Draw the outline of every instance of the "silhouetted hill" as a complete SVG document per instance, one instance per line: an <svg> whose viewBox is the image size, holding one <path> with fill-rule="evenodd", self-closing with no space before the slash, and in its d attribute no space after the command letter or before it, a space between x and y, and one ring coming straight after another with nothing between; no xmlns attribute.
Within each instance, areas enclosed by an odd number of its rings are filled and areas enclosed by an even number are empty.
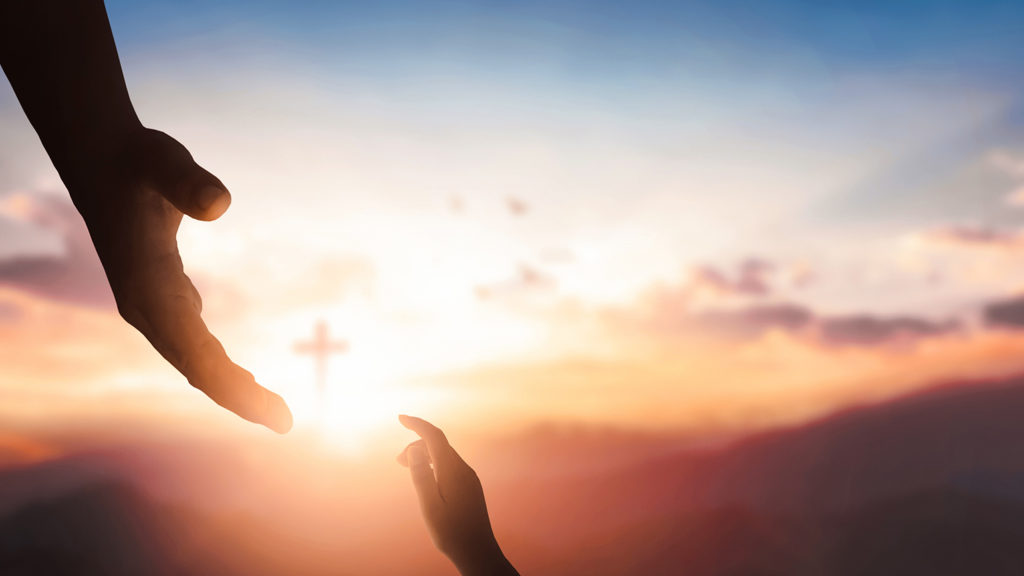
<svg viewBox="0 0 1024 576"><path fill-rule="evenodd" d="M720 454L708 455L697 475L693 501L699 504L737 503L770 510L812 509L823 511L839 511L862 506L865 502L947 487L971 492L992 494L1024 501L1024 443L1017 441L1024 436L1024 379L990 384L946 386L879 405L850 410L800 428L778 431L751 438Z"/></svg>
<svg viewBox="0 0 1024 576"><path fill-rule="evenodd" d="M964 560L942 564L948 567L974 562L981 574L1014 574L1024 554L1014 546L982 546L978 534L993 544L1014 541L1024 523L1024 442L1024 379L1003 382L942 387L882 404L853 409L804 426L760 434L719 450L696 453L684 450L605 475L548 482L527 481L511 487L492 504L495 516L514 526L526 526L531 518L545 519L531 528L536 541L561 541L574 550L613 550L623 545L634 553L619 558L618 570L611 559L577 570L557 558L557 552L539 551L545 568L580 574L678 574L678 562L687 566L686 574L868 574L965 573L916 571L944 553ZM885 533L889 548L873 545L872 535ZM862 562L834 561L855 549ZM873 560L891 570L868 570ZM907 563L917 554L921 564ZM891 526L903 526L895 535Z"/></svg>
<svg viewBox="0 0 1024 576"><path fill-rule="evenodd" d="M167 553L181 527L169 525L178 520L170 511L159 508L127 486L116 484L99 484L79 490L52 500L44 501L20 510L0 523L0 564L7 575L78 575L181 574L184 568L175 561L176 555Z"/></svg>
<svg viewBox="0 0 1024 576"><path fill-rule="evenodd" d="M113 480L115 476L105 461L89 455L75 455L42 462L28 467L0 470L0 516L33 501L54 498L75 491L84 485L100 483Z"/></svg>
<svg viewBox="0 0 1024 576"><path fill-rule="evenodd" d="M871 574L915 574L945 576L977 574L996 576L1024 574L1024 552L1020 545L1024 540L1024 507L1013 501L951 490L908 495L898 499L878 501L834 520L829 540L820 545L821 564L830 574L856 576Z"/></svg>

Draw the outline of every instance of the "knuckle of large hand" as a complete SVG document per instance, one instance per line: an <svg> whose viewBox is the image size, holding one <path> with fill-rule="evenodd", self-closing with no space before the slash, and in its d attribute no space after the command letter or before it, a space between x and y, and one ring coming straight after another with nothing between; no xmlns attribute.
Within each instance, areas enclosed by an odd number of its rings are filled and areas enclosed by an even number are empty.
<svg viewBox="0 0 1024 576"><path fill-rule="evenodd" d="M115 298L118 315L125 321L131 325L137 327L141 317L136 303L133 299L125 297Z"/></svg>

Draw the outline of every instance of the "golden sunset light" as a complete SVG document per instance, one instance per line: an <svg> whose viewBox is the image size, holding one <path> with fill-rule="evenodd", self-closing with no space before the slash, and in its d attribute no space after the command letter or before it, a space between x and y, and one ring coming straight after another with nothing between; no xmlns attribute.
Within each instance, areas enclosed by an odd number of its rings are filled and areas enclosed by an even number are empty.
<svg viewBox="0 0 1024 576"><path fill-rule="evenodd" d="M610 2L283 3L39 0L0 7L0 59L9 88L0 89L0 574L448 574L477 575L1019 574L1024 468L1017 439L1024 403L1024 111L1022 4L1013 2Z"/></svg>

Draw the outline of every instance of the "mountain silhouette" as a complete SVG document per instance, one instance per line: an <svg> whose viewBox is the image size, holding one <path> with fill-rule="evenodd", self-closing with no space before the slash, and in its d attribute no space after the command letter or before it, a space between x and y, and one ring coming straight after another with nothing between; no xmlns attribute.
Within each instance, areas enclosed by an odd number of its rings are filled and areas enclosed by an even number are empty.
<svg viewBox="0 0 1024 576"><path fill-rule="evenodd" d="M63 496L31 505L9 516L0 526L0 565L6 575L79 575L178 574L186 572L175 554L168 553L173 545L173 535L181 533L179 526L172 526L177 519L170 511L161 509L128 486L114 483L104 483L86 487Z"/></svg>
<svg viewBox="0 0 1024 576"><path fill-rule="evenodd" d="M491 505L497 523L504 519L514 526L527 526L530 518L544 517L524 540L562 542L571 550L606 550L608 555L566 555L542 546L525 544L540 559L537 568L565 574L1024 574L1024 550L1010 544L1024 533L1024 391L1024 379L1003 381L946 385L885 403L851 409L802 426L759 434L720 449L671 453L600 476L523 482Z"/></svg>

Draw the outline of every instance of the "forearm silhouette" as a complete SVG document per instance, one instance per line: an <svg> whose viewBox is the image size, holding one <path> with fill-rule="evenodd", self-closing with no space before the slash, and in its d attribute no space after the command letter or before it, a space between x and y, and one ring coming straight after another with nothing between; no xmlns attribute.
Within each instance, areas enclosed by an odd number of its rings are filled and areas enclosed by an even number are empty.
<svg viewBox="0 0 1024 576"><path fill-rule="evenodd" d="M201 297L184 271L175 237L183 214L199 220L213 220L225 213L232 199L220 180L197 164L185 147L165 133L142 126L131 102L102 0L0 0L0 65L89 230L122 317L143 334L160 354L188 379L189 383L223 406L242 417L282 433L290 430L293 417L281 397L257 384L252 374L232 362L201 319Z"/></svg>
<svg viewBox="0 0 1024 576"><path fill-rule="evenodd" d="M419 418L404 415L399 417L402 425L419 435L421 439L409 444L398 457L399 463L409 468L423 516L435 546L452 561L462 576L519 576L517 572L502 552L493 533L485 502L482 486L475 472L450 445L442 431L428 422Z"/></svg>

